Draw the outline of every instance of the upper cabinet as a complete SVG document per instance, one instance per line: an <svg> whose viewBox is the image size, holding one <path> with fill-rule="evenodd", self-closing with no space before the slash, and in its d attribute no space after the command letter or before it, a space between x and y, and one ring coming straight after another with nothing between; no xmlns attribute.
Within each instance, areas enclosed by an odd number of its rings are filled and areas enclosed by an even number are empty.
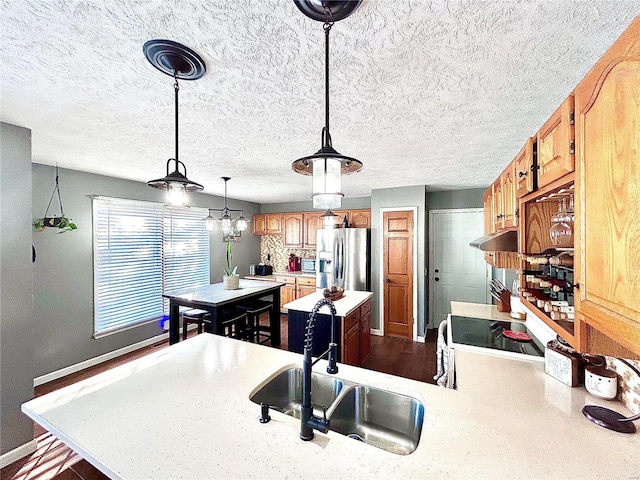
<svg viewBox="0 0 640 480"><path fill-rule="evenodd" d="M350 210L348 213L348 224L350 228L371 228L371 209L363 209L361 210Z"/></svg>
<svg viewBox="0 0 640 480"><path fill-rule="evenodd" d="M514 160L515 165L516 191L516 197L519 198L533 191L534 189L534 182L536 174L534 164L534 154L533 150L534 138L530 136L527 141L520 151L519 151Z"/></svg>
<svg viewBox="0 0 640 480"><path fill-rule="evenodd" d="M640 16L632 24L597 63L575 90L576 116L576 224L575 235L582 240L576 243L576 255L579 260L576 270L576 282L580 287L576 304L584 318L586 325L582 331L581 343L591 350L599 342L597 330L640 355L640 228Z"/></svg>
<svg viewBox="0 0 640 480"><path fill-rule="evenodd" d="M513 161L502 173L498 178L484 193L485 234L490 234L505 229L511 229L517 226L518 222L515 173L515 164Z"/></svg>
<svg viewBox="0 0 640 480"><path fill-rule="evenodd" d="M494 221L494 214L493 191L493 185L491 185L484 193L483 201L484 205L484 230L485 236L495 232Z"/></svg>
<svg viewBox="0 0 640 480"><path fill-rule="evenodd" d="M273 214L257 214L252 217L252 233L255 235L280 234L282 233L282 213L277 213Z"/></svg>
<svg viewBox="0 0 640 480"><path fill-rule="evenodd" d="M311 248L315 249L316 247L317 229L323 229L323 219L322 217L323 213L315 212L307 212L303 214L303 248Z"/></svg>
<svg viewBox="0 0 640 480"><path fill-rule="evenodd" d="M545 186L573 171L575 162L574 157L575 146L574 125L574 97L572 93L561 105L539 131L537 135L538 187Z"/></svg>
<svg viewBox="0 0 640 480"><path fill-rule="evenodd" d="M284 246L290 248L301 248L303 245L303 213L286 213L282 215L283 229L283 236Z"/></svg>

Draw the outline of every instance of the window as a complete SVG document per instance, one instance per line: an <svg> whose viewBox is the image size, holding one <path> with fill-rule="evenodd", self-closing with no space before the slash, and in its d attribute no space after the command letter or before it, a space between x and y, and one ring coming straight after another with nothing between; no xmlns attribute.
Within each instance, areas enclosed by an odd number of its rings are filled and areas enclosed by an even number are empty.
<svg viewBox="0 0 640 480"><path fill-rule="evenodd" d="M94 278L94 336L98 337L144 323L150 322L168 315L168 302L163 302L162 293L172 290L188 289L195 286L208 285L210 280L209 255L209 235L202 220L209 213L205 208L170 208L158 203L103 197L95 197L93 201Z"/></svg>

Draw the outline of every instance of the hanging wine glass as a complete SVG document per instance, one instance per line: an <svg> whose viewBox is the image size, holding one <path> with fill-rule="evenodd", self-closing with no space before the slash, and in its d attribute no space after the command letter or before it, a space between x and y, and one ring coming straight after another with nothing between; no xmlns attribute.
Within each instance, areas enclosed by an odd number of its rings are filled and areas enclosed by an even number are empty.
<svg viewBox="0 0 640 480"><path fill-rule="evenodd" d="M558 209L557 213L553 215L552 220L554 222L550 228L549 231L551 243L556 246L561 244L561 233L564 229L563 225L564 213L565 208L564 205L564 196L558 203Z"/></svg>
<svg viewBox="0 0 640 480"><path fill-rule="evenodd" d="M571 246L573 245L573 222L574 218L573 195L572 193L569 198L568 206L566 206L566 198L562 199L566 208L565 207L561 219L560 226L557 231L559 243L560 245Z"/></svg>

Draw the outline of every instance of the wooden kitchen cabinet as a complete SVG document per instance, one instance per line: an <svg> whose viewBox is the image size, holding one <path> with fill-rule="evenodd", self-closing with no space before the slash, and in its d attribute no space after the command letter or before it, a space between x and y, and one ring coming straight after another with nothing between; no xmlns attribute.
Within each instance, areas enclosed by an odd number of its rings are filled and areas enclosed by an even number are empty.
<svg viewBox="0 0 640 480"><path fill-rule="evenodd" d="M503 196L502 179L502 175L493 183L493 205L492 209L493 215L493 224L492 231L495 232L499 231L502 227L503 207Z"/></svg>
<svg viewBox="0 0 640 480"><path fill-rule="evenodd" d="M323 213L317 212L305 212L303 215L303 248L309 248L316 249L317 229L323 229L324 226L322 217Z"/></svg>
<svg viewBox="0 0 640 480"><path fill-rule="evenodd" d="M534 163L534 155L533 148L534 138L530 136L527 141L520 151L519 151L514 160L515 167L516 191L516 198L520 198L525 195L532 192L535 187L536 173Z"/></svg>
<svg viewBox="0 0 640 480"><path fill-rule="evenodd" d="M281 234L283 230L282 225L282 213L277 213L275 214L267 214L267 225L266 234Z"/></svg>
<svg viewBox="0 0 640 480"><path fill-rule="evenodd" d="M282 226L282 216L281 212L276 214L257 214L252 217L252 233L255 235L260 235L281 234L283 229Z"/></svg>
<svg viewBox="0 0 640 480"><path fill-rule="evenodd" d="M493 188L492 184L484 193L483 199L484 209L484 231L485 235L489 235L495 232L494 221L494 217Z"/></svg>
<svg viewBox="0 0 640 480"><path fill-rule="evenodd" d="M285 247L290 248L301 248L303 245L303 213L286 213L282 214L283 234L283 242Z"/></svg>
<svg viewBox="0 0 640 480"><path fill-rule="evenodd" d="M537 183L539 188L543 187L562 177L568 173L573 172L575 163L574 156L575 145L574 116L574 96L572 93L553 114L542 127L537 134L537 160L538 164Z"/></svg>
<svg viewBox="0 0 640 480"><path fill-rule="evenodd" d="M342 332L342 350L341 354L342 362L352 365L360 366L365 362L370 353L371 348L370 343L371 301L370 298L343 319Z"/></svg>
<svg viewBox="0 0 640 480"><path fill-rule="evenodd" d="M316 281L315 277L296 277L296 298L300 298L312 293L316 293Z"/></svg>
<svg viewBox="0 0 640 480"><path fill-rule="evenodd" d="M512 162L502 174L500 178L501 182L502 206L500 229L511 228L516 227L518 223L518 211L516 192L515 167L515 162Z"/></svg>
<svg viewBox="0 0 640 480"><path fill-rule="evenodd" d="M371 328L371 301L367 300L360 308L360 320L359 325L360 329L359 348L359 365L362 365L367 359L371 350L371 336L370 332Z"/></svg>
<svg viewBox="0 0 640 480"><path fill-rule="evenodd" d="M576 122L576 213L575 236L582 240L576 243L576 281L580 286L576 307L584 317L585 326L579 332L580 348L586 351L600 350L605 353L610 348L597 341L598 331L640 357L640 199L640 16L629 27L578 85L575 92Z"/></svg>
<svg viewBox="0 0 640 480"><path fill-rule="evenodd" d="M252 216L252 233L255 235L263 235L267 234L267 214L257 214Z"/></svg>
<svg viewBox="0 0 640 480"><path fill-rule="evenodd" d="M364 209L360 210L350 210L348 213L348 223L350 228L371 228L371 213L370 209Z"/></svg>

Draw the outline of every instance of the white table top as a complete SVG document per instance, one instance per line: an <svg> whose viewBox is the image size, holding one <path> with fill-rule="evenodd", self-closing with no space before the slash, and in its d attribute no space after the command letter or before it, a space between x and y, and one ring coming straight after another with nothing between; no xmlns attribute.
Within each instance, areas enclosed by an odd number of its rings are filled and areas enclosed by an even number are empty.
<svg viewBox="0 0 640 480"><path fill-rule="evenodd" d="M257 294L278 288L286 284L285 283L256 281L257 280L239 279L239 288L235 290L226 290L223 283L218 283L195 288L188 291L184 290L166 293L162 296L170 299L174 298L190 300L196 300L200 303L215 306L239 299L251 295Z"/></svg>
<svg viewBox="0 0 640 480"><path fill-rule="evenodd" d="M336 309L336 316L341 317L345 317L367 300L372 297L373 293L364 291L357 291L345 290L343 297L333 302ZM319 290L288 303L283 306L285 309L305 312L311 312L318 301L324 298L323 290ZM329 306L324 306L318 311L322 314L330 314Z"/></svg>
<svg viewBox="0 0 640 480"><path fill-rule="evenodd" d="M416 451L409 455L395 455L331 431L305 443L299 439L300 420L272 410L269 424L258 423L260 408L248 399L269 379L289 366L301 366L302 355L209 334L202 334L23 404L23 411L113 479L123 479L302 478L307 479L358 478L559 478L636 478L640 469L640 435L617 434L588 422L580 412L585 403L607 406L627 415L631 414L619 403L594 398L583 388L571 388L544 374L542 364L461 352L457 356L459 390L452 390L339 363L337 377L419 398L425 406L422 436ZM321 360L313 371L323 372L327 363Z"/></svg>

